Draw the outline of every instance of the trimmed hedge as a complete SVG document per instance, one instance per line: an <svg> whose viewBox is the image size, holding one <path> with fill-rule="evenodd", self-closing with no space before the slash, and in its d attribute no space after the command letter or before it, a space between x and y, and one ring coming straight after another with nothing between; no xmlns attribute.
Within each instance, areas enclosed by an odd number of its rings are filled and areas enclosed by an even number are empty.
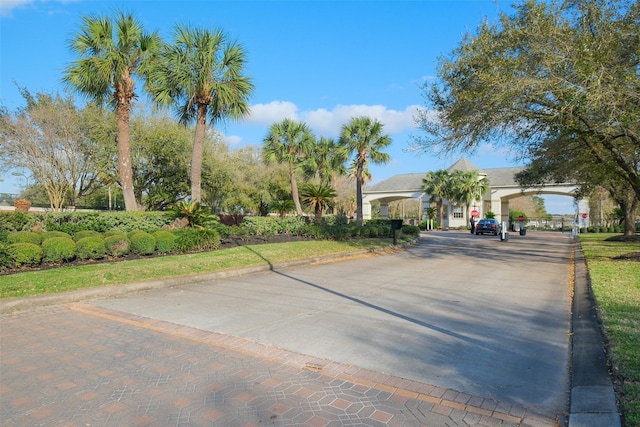
<svg viewBox="0 0 640 427"><path fill-rule="evenodd" d="M220 235L216 230L195 228L188 227L174 231L175 237L175 251L183 253L209 251L218 248L220 244Z"/></svg>
<svg viewBox="0 0 640 427"><path fill-rule="evenodd" d="M7 240L10 244L17 243L31 243L39 246L42 242L42 233L38 232L26 231L15 231L17 232L12 232L7 235Z"/></svg>
<svg viewBox="0 0 640 427"><path fill-rule="evenodd" d="M107 254L113 257L121 257L126 255L130 253L130 242L126 234L121 232L117 232L108 236L104 239L105 249Z"/></svg>
<svg viewBox="0 0 640 427"><path fill-rule="evenodd" d="M45 240L56 237L66 237L72 240L72 236L67 233L59 231L48 231L42 234L42 242L44 243Z"/></svg>
<svg viewBox="0 0 640 427"><path fill-rule="evenodd" d="M77 247L76 253L78 258L83 260L90 259L103 259L106 253L105 243L103 238L99 236L88 236L80 239L76 241Z"/></svg>
<svg viewBox="0 0 640 427"><path fill-rule="evenodd" d="M84 230L74 233L73 238L74 241L78 242L78 241L87 237L95 237L102 238L102 233L99 232L94 230Z"/></svg>
<svg viewBox="0 0 640 427"><path fill-rule="evenodd" d="M38 223L37 218L34 217L34 215L22 212L8 211L0 211L0 231L5 231L9 232L18 231L29 230Z"/></svg>
<svg viewBox="0 0 640 427"><path fill-rule="evenodd" d="M30 266L36 266L41 263L43 255L43 251L41 247L32 243L14 243L9 246L9 252L12 258L15 267Z"/></svg>
<svg viewBox="0 0 640 427"><path fill-rule="evenodd" d="M131 250L134 254L143 255L149 255L153 254L155 250L156 244L155 238L150 234L146 232L142 231L137 231L130 234L129 238L131 245Z"/></svg>
<svg viewBox="0 0 640 427"><path fill-rule="evenodd" d="M63 237L54 237L44 240L42 244L43 257L43 261L49 263L60 263L72 260L76 257L76 244L70 236Z"/></svg>
<svg viewBox="0 0 640 427"><path fill-rule="evenodd" d="M164 230L158 230L152 234L155 239L156 243L156 251L164 254L169 253L174 249L175 243L176 238L174 234L168 231Z"/></svg>

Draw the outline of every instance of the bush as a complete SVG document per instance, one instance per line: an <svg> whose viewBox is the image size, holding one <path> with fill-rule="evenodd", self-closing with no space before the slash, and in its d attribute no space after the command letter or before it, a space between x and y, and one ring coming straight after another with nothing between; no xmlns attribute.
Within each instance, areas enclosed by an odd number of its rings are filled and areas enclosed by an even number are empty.
<svg viewBox="0 0 640 427"><path fill-rule="evenodd" d="M309 222L306 217L296 216L290 217L284 217L270 218L275 219L277 226L277 233L286 233L296 235L302 235L307 226Z"/></svg>
<svg viewBox="0 0 640 427"><path fill-rule="evenodd" d="M130 250L130 242L125 233L120 232L120 233L111 234L105 238L104 242L105 246L106 253L111 256L116 257L120 257L129 254Z"/></svg>
<svg viewBox="0 0 640 427"><path fill-rule="evenodd" d="M411 236L416 237L420 235L420 227L419 227L415 225L403 225L402 228L402 234L406 234L407 236Z"/></svg>
<svg viewBox="0 0 640 427"><path fill-rule="evenodd" d="M42 215L38 215L45 228L50 231L63 231L72 235L79 231L88 230L97 231L103 233L109 230L115 230L124 232L128 232L132 230L141 230L151 232L161 229L163 225L172 223L172 218L165 212L53 212Z"/></svg>
<svg viewBox="0 0 640 427"><path fill-rule="evenodd" d="M70 236L52 237L43 241L42 245L43 257L43 261L49 263L59 263L69 261L75 258L76 254L76 244Z"/></svg>
<svg viewBox="0 0 640 427"><path fill-rule="evenodd" d="M41 247L32 243L14 243L9 246L9 252L15 267L30 266L36 266L41 263L43 255L43 251Z"/></svg>
<svg viewBox="0 0 640 427"><path fill-rule="evenodd" d="M150 255L154 253L156 244L155 238L150 234L146 232L142 231L134 232L128 237L132 246L130 246L132 253L140 255Z"/></svg>
<svg viewBox="0 0 640 427"><path fill-rule="evenodd" d="M42 243L47 240L56 237L65 237L71 239L72 239L71 235L68 235L70 234L59 231L48 231L42 234Z"/></svg>
<svg viewBox="0 0 640 427"><path fill-rule="evenodd" d="M26 231L18 231L7 234L7 240L9 244L16 243L29 243L39 245L42 243L42 233L38 232Z"/></svg>
<svg viewBox="0 0 640 427"><path fill-rule="evenodd" d="M4 242L0 242L0 271L6 270L14 266L14 262L9 249L9 244Z"/></svg>
<svg viewBox="0 0 640 427"><path fill-rule="evenodd" d="M239 226L246 231L250 235L264 236L266 237L275 235L280 233L281 228L276 218L270 217L244 217L242 224Z"/></svg>
<svg viewBox="0 0 640 427"><path fill-rule="evenodd" d="M93 230L82 230L75 233L74 232L73 239L74 241L78 242L78 241L87 237L95 237L102 238L102 234L100 232Z"/></svg>
<svg viewBox="0 0 640 427"><path fill-rule="evenodd" d="M80 239L76 242L77 246L77 250L76 254L79 259L100 259L104 258L106 251L104 239L99 236L88 236Z"/></svg>
<svg viewBox="0 0 640 427"><path fill-rule="evenodd" d="M191 252L208 251L218 248L220 244L220 237L218 231L211 229L204 229L187 227L182 229L176 230L174 232L176 238L175 243L175 251L183 253Z"/></svg>
<svg viewBox="0 0 640 427"><path fill-rule="evenodd" d="M176 238L174 234L168 231L164 230L158 230L152 234L156 241L156 251L164 254L168 253L172 251L175 245L175 240Z"/></svg>
<svg viewBox="0 0 640 427"><path fill-rule="evenodd" d="M1 211L0 214L0 231L6 231L10 232L28 230L32 227L37 224L38 220L37 216L21 212Z"/></svg>

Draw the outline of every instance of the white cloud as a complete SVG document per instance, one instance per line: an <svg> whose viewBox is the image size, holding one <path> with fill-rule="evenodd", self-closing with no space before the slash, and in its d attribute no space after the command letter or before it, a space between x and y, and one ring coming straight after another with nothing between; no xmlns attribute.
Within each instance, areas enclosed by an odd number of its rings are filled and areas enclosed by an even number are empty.
<svg viewBox="0 0 640 427"><path fill-rule="evenodd" d="M233 135L224 135L223 138L224 142L230 146L231 147L232 147L239 144L243 142L243 138L241 136Z"/></svg>
<svg viewBox="0 0 640 427"><path fill-rule="evenodd" d="M0 16L6 16L10 15L11 11L16 8L26 5L33 2L35 0L2 0L0 3Z"/></svg>
<svg viewBox="0 0 640 427"><path fill-rule="evenodd" d="M59 3L64 4L79 0L56 0L58 1L47 0L0 0L0 16L10 16L12 11L15 9L21 8L28 5L36 3L42 4L47 3Z"/></svg>
<svg viewBox="0 0 640 427"><path fill-rule="evenodd" d="M378 120L384 124L384 132L391 134L395 134L404 132L414 128L414 117L420 106L416 105L411 105L402 110L393 110L381 105L338 105L330 110L322 108L314 110L300 111L294 103L286 101L273 101L267 104L257 104L251 107L251 116L244 121L245 124L268 126L285 118L300 120L308 124L317 136L324 136L337 137L340 132L342 125L348 123L351 118L359 116L367 116Z"/></svg>
<svg viewBox="0 0 640 427"><path fill-rule="evenodd" d="M298 120L297 107L294 103L287 101L273 101L267 104L258 104L251 106L251 115L244 122L248 124L259 125L265 125L269 126L274 123L282 120L286 118L294 119Z"/></svg>

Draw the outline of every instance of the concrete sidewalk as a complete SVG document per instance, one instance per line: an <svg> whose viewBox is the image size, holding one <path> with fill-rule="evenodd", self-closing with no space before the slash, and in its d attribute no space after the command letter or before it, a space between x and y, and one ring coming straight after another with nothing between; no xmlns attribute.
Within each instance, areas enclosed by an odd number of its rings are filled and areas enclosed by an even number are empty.
<svg viewBox="0 0 640 427"><path fill-rule="evenodd" d="M568 340L568 286L558 288L558 274L566 273L572 242L554 239L544 251L535 248L542 243L535 236L506 243L487 237L440 235L433 234L403 253L341 263L291 269L274 266L275 271L223 280L209 278L202 284L157 289L139 294L36 309L2 316L0 418L14 425L36 424L81 425L451 425L553 426L567 424L569 344ZM476 254L465 255L470 244L501 258L510 274L518 275L517 260L524 254L542 273L542 284L527 292L529 278L508 279L506 273L493 274L483 286L479 281L484 263ZM442 285L425 284L425 278L462 257L471 266L457 269ZM567 297L566 305L557 312L540 297L546 287L550 297ZM489 307L473 312L474 326L466 317L470 307L464 298ZM553 365L533 357L536 353L548 356L557 351ZM574 413L572 399L570 422L583 422L588 419ZM509 289L516 294L507 296L503 304L493 300ZM511 321L504 330L493 323ZM562 370L564 379L552 379ZM360 323L373 324L363 330ZM356 284L348 289L343 282ZM261 288L268 294L254 293ZM507 359L498 353L507 351Z"/></svg>

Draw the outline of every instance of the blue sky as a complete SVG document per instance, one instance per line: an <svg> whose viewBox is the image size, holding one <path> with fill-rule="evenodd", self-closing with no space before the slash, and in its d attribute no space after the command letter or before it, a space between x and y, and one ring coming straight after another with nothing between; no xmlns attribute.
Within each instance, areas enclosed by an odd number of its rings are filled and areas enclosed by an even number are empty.
<svg viewBox="0 0 640 427"><path fill-rule="evenodd" d="M11 110L22 106L23 102L15 83L32 91L58 92L64 89L61 82L63 68L75 59L68 49L68 41L78 29L83 15L107 15L118 9L133 13L148 31L156 30L169 41L175 24L187 24L198 27L221 28L245 47L248 55L247 74L253 78L255 92L251 99L252 115L241 122L228 122L218 127L232 148L247 145L260 145L271 124L288 116L306 122L317 136L337 137L341 126L354 116L365 115L379 119L394 142L388 150L392 160L387 165L370 165L374 184L396 174L425 172L449 167L462 155L458 154L445 158L408 152L411 135L416 134L414 119L416 109L425 107L420 86L435 77L438 56L449 54L460 42L465 33L473 33L482 20L496 21L499 11L511 13L511 3L496 0L448 1L417 0L269 1L215 1L179 1L1 0L0 5L0 103ZM511 155L490 145L482 145L475 153L463 155L480 168L517 166ZM571 197L545 196L547 211L551 213L573 213ZM24 182L4 170L0 192L17 193Z"/></svg>

